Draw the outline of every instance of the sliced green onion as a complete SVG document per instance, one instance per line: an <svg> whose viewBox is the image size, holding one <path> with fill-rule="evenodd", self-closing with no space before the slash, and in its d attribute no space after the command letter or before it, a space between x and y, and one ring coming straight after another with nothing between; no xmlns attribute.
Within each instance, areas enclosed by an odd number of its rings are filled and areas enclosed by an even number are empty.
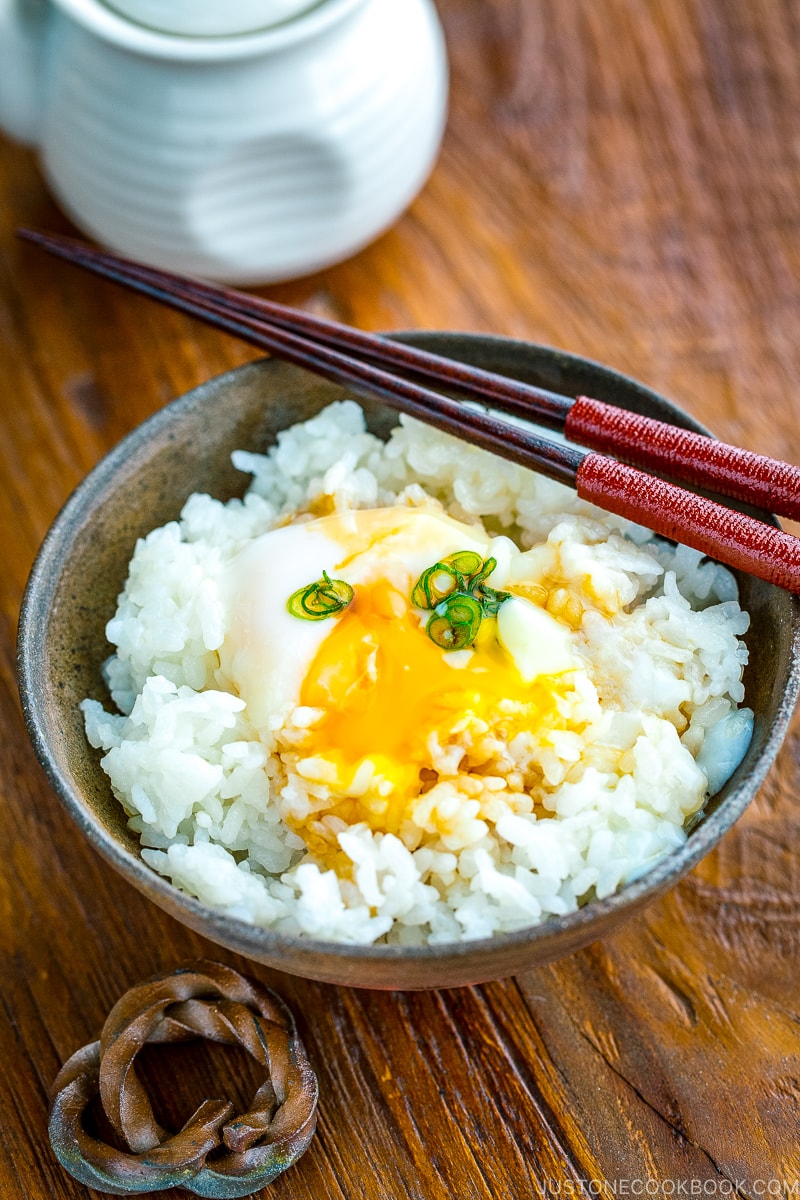
<svg viewBox="0 0 800 1200"><path fill-rule="evenodd" d="M473 573L470 579L470 584L473 589L478 588L489 575L493 572L497 565L497 561L495 557L491 557L482 562L479 559L478 568Z"/></svg>
<svg viewBox="0 0 800 1200"><path fill-rule="evenodd" d="M497 558L482 559L474 550L460 550L422 572L411 593L411 603L418 608L432 608L433 614L426 627L430 639L446 650L460 650L474 643L483 617L497 617L500 606L511 594L488 586L487 579L498 564Z"/></svg>
<svg viewBox="0 0 800 1200"><path fill-rule="evenodd" d="M467 579L477 572L481 570L483 560L476 552L470 551L462 551L454 554L445 559L444 562L449 565L457 572ZM496 560L492 559L487 561L493 562L496 567Z"/></svg>
<svg viewBox="0 0 800 1200"><path fill-rule="evenodd" d="M475 594L480 602L484 616L491 617L496 616L501 605L510 598L511 593L507 591L498 590L491 588L484 584L477 589Z"/></svg>
<svg viewBox="0 0 800 1200"><path fill-rule="evenodd" d="M435 564L423 572L414 587L411 598L414 605L419 608L432 609L450 594L457 589L462 582L458 574L446 560Z"/></svg>
<svg viewBox="0 0 800 1200"><path fill-rule="evenodd" d="M495 617L501 605L511 593L490 588L485 582L497 566L497 560L493 557L484 560L474 551L465 550L455 553L427 568L418 579L412 591L411 600L416 607L434 611L426 627L428 634L435 643L445 649L460 649L472 644L477 634L482 617Z"/></svg>
<svg viewBox="0 0 800 1200"><path fill-rule="evenodd" d="M287 600L287 609L290 614L298 618L308 620L322 620L335 615L348 606L354 598L354 589L343 580L332 580L324 570L322 580L297 589Z"/></svg>
<svg viewBox="0 0 800 1200"><path fill-rule="evenodd" d="M433 642L444 649L453 650L469 647L474 641L480 627L482 616L481 606L475 598L466 593L460 592L451 595L437 606L427 624L426 631Z"/></svg>

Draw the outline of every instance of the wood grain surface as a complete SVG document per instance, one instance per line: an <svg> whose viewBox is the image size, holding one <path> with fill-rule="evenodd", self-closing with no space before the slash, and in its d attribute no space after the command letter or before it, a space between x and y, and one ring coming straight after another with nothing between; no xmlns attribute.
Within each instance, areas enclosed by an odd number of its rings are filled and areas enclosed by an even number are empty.
<svg viewBox="0 0 800 1200"><path fill-rule="evenodd" d="M424 192L394 229L357 257L325 273L264 293L370 329L443 328L495 332L567 348L633 374L681 404L728 441L800 462L800 6L793 0L440 0L453 71L450 121L441 158ZM514 980L450 992L409 994L347 991L254 969L294 1007L320 1083L319 1133L307 1154L269 1189L276 1200L395 1197L428 1200L603 1195L800 1195L800 761L796 722L760 795L721 847L665 899L604 943ZM249 349L16 243L17 224L71 231L45 190L33 152L0 140L0 518L4 534L0 585L0 1000L0 1196L5 1200L66 1200L90 1194L57 1166L46 1138L48 1090L62 1061L97 1034L111 1005L135 980L207 952L247 971L248 964L210 946L156 909L109 871L66 818L38 767L24 730L16 691L14 639L20 599L36 547L71 488L125 432L172 397L253 355ZM183 1047L147 1055L148 1078L174 1117L207 1095L246 1093L238 1060L220 1051Z"/></svg>

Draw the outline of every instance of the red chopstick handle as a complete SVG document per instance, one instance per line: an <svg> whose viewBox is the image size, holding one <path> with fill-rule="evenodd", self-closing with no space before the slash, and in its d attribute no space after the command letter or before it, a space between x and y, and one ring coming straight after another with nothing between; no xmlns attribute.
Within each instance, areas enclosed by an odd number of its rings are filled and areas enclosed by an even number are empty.
<svg viewBox="0 0 800 1200"><path fill-rule="evenodd" d="M568 438L580 444L687 483L691 486L707 488L788 517L800 518L800 468L723 443L711 438L583 396L573 402L564 427Z"/></svg>
<svg viewBox="0 0 800 1200"><path fill-rule="evenodd" d="M800 539L772 526L603 455L591 453L585 457L577 471L576 485L579 496L609 511L643 525L664 536L686 544L715 559L795 593L800 593Z"/></svg>

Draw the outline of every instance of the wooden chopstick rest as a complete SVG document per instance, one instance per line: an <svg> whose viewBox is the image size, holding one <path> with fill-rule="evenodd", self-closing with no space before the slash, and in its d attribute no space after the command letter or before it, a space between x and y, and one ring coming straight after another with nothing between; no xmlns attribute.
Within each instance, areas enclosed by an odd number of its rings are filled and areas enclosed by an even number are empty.
<svg viewBox="0 0 800 1200"><path fill-rule="evenodd" d="M115 1195L132 1195L179 1187L212 1200L249 1195L265 1186L304 1153L316 1130L317 1081L297 1033L292 1014L276 994L221 963L201 960L132 987L108 1014L99 1040L80 1049L64 1064L54 1083L49 1125L50 1142L61 1164L86 1186ZM197 1038L244 1048L265 1071L265 1080L255 1093L249 1111L237 1116L230 1101L206 1099L180 1131L172 1133L158 1124L148 1097L135 1069L135 1057L145 1044L183 1042ZM98 1100L116 1145L91 1134L83 1120L89 1106Z"/></svg>

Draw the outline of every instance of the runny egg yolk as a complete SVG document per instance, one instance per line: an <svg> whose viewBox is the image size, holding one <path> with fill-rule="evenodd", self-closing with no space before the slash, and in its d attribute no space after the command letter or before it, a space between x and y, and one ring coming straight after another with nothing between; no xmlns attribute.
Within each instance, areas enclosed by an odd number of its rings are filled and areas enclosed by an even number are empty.
<svg viewBox="0 0 800 1200"><path fill-rule="evenodd" d="M409 804L421 793L421 771L431 768L430 736L437 733L443 740L471 717L496 726L500 721L509 737L522 728L532 728L555 708L553 677L525 683L512 658L496 640L493 619L484 620L466 665L455 665L457 659L431 641L406 595L384 579L357 588L355 597L319 647L302 684L300 703L325 711L320 721L310 731L303 753L324 759L336 769L335 791L346 797L328 811L351 823L365 820L373 829L397 833ZM366 761L374 768L373 784L357 796L348 793ZM318 839L299 829L317 856L323 849Z"/></svg>

